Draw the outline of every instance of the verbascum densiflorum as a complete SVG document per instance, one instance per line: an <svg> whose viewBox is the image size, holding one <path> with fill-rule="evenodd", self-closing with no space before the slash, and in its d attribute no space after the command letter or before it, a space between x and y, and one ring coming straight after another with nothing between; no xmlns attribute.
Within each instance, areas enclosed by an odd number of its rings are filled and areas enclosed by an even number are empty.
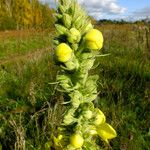
<svg viewBox="0 0 150 150"><path fill-rule="evenodd" d="M98 75L89 75L89 71L93 68L95 59L98 56L103 45L103 36L101 32L93 27L90 20L84 10L77 4L76 0L59 0L55 16L56 18L55 24L56 32L56 36L54 40L55 47L54 54L55 60L60 67L60 70L56 78L57 78L58 87L57 90L61 92L65 95L63 104L66 105L66 110L63 117L61 125L58 127L57 134L53 136L55 150L100 150L100 145L96 142L97 137L101 139L105 142L108 143L110 139L114 138L117 136L116 132L111 125L106 122L106 118L103 112L99 108L95 108L93 101L97 98L98 94L97 89L97 85Z"/></svg>

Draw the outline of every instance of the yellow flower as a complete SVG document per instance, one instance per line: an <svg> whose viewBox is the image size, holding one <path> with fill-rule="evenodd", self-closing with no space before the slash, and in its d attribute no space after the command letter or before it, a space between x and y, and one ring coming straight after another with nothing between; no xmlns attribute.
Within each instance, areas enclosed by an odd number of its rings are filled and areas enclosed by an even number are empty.
<svg viewBox="0 0 150 150"><path fill-rule="evenodd" d="M105 122L106 120L106 118L103 112L97 108L95 108L95 114L96 112L95 117L94 124L97 126Z"/></svg>
<svg viewBox="0 0 150 150"><path fill-rule="evenodd" d="M95 29L92 29L88 32L87 32L83 39L84 41L85 47L89 49L96 50L98 50L102 48L103 44L103 36L101 32L99 30Z"/></svg>
<svg viewBox="0 0 150 150"><path fill-rule="evenodd" d="M75 148L81 148L84 142L84 140L82 136L78 134L73 134L70 138L70 144Z"/></svg>
<svg viewBox="0 0 150 150"><path fill-rule="evenodd" d="M63 43L60 44L56 47L55 54L58 60L58 61L62 62L66 62L70 60L72 56L72 50L67 44Z"/></svg>
<svg viewBox="0 0 150 150"><path fill-rule="evenodd" d="M108 143L108 139L111 139L116 137L117 135L116 131L114 130L112 126L106 123L102 123L104 124L100 124L97 129L97 132L100 137L105 141Z"/></svg>

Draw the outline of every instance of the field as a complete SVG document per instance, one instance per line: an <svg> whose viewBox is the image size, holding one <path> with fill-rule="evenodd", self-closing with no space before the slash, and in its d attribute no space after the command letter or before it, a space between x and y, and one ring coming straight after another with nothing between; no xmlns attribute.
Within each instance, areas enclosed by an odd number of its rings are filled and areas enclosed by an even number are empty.
<svg viewBox="0 0 150 150"><path fill-rule="evenodd" d="M25 150L23 149L32 150L48 150L50 145L52 145L52 135L55 131L60 123L65 107L62 103L63 99L63 95L56 91L57 86L51 82L55 82L55 79L58 69L53 60L53 50L52 39L55 35L53 30L42 31L30 30L24 30L20 31L14 31L0 32L0 150ZM150 150L150 144L150 77L150 25L141 25L129 24L119 25L111 24L109 25L97 25L96 27L102 31L105 40L102 54L110 54L107 56L98 58L95 64L98 68L91 71L91 74L96 73L99 75L98 87L99 93L98 97L95 101L95 106L100 108L104 112L107 117L107 121L116 129L118 136L110 142L110 147L107 149L120 150Z"/></svg>

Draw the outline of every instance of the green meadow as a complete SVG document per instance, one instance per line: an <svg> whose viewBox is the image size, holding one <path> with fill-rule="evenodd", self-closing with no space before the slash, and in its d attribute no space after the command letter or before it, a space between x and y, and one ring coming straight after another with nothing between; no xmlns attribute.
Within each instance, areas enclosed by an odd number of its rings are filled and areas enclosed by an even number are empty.
<svg viewBox="0 0 150 150"><path fill-rule="evenodd" d="M52 138L53 134L57 134L56 130L60 123L66 106L62 104L63 100L63 95L57 91L57 84L54 84L56 75L59 69L53 60L53 45L52 40L54 36L54 30L22 30L18 31L4 31L0 32L0 150L49 150L53 142ZM93 69L90 73L99 75L98 88L99 93L98 97L94 102L95 106L100 108L107 117L107 122L113 126L117 132L117 138L113 139L108 147L101 141L99 141L102 146L102 149L119 150L149 150L150 146L150 63L150 25L123 24L123 25L110 24L106 25L94 25L102 31L105 41L101 53L109 55L98 57L95 63L96 69Z"/></svg>

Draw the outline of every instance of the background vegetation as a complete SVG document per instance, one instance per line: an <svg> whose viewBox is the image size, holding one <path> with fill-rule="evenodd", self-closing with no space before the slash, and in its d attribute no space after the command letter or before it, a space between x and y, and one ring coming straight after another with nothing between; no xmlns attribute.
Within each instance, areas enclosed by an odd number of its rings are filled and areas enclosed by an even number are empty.
<svg viewBox="0 0 150 150"><path fill-rule="evenodd" d="M43 13L41 24L30 21L25 23L22 16L20 21L17 17L13 17L13 11L18 9L17 8L17 4L13 5L11 4L7 11L3 11L0 9L0 14L6 12L5 15L0 15L0 22L1 29L20 29L22 30L4 31L0 31L0 149L7 150L25 150L48 150L50 145L52 145L52 135L56 134L57 128L61 120L65 107L62 103L63 101L63 94L56 92L57 85L53 83L58 69L53 60L53 49L52 40L54 33L52 13L53 11L46 5L41 4L35 0L30 1L24 0L21 4L22 8L25 9L22 5L28 3L28 7L32 10L36 4L42 9L38 9L37 12L42 12L46 7L49 13L45 18ZM131 23L108 23L98 22L92 21L96 23L95 27L100 29L104 36L105 42L102 51L103 54L109 54L108 56L98 58L95 64L99 68L91 70L91 74L95 73L99 74L100 78L98 83L99 93L98 97L95 101L95 106L99 107L107 116L107 121L117 130L118 136L110 142L110 147L107 149L120 150L149 150L150 146L150 110L150 49L150 24L145 22ZM0 0L1 8L6 9L6 1L7 5L14 2L13 0ZM23 13L19 12L24 16L26 14L31 16L32 20L38 13L31 15L28 11ZM10 19L14 24L7 23ZM16 4L22 1L16 0ZM103 147L105 145L100 141ZM36 17L40 20L40 16ZM13 24L13 28L9 26ZM16 8L13 10L12 6ZM7 15L9 19L6 19Z"/></svg>
<svg viewBox="0 0 150 150"><path fill-rule="evenodd" d="M52 26L53 22L52 16L53 12L53 10L49 8L49 5L40 3L38 0L0 0L0 30L16 29L33 28L47 28L51 26Z"/></svg>

